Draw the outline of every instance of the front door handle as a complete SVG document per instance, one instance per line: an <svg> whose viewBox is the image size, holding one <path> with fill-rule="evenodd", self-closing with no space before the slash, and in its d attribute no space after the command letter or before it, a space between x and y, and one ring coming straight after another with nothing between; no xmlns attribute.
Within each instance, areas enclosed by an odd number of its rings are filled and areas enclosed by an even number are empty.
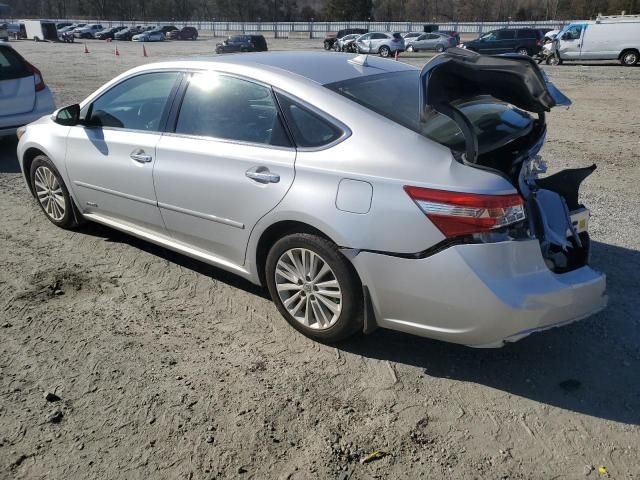
<svg viewBox="0 0 640 480"><path fill-rule="evenodd" d="M141 163L150 163L152 160L152 156L145 153L146 152L142 149L136 149L130 154L130 158L135 161Z"/></svg>
<svg viewBox="0 0 640 480"><path fill-rule="evenodd" d="M280 180L280 175L270 172L267 167L260 166L258 167L254 167L250 169L245 172L245 176L259 183L264 183L262 184L271 183L278 183Z"/></svg>

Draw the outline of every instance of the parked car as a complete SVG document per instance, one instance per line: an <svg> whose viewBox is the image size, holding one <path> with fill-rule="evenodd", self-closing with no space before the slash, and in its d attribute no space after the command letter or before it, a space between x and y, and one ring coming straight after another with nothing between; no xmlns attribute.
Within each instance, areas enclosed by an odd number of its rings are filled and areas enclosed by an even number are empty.
<svg viewBox="0 0 640 480"><path fill-rule="evenodd" d="M229 37L221 43L216 44L216 53L220 54L223 53L246 52L253 52L268 51L266 40L263 35L235 35Z"/></svg>
<svg viewBox="0 0 640 480"><path fill-rule="evenodd" d="M540 30L531 28L515 28L513 29L501 29L488 32L484 34L477 39L464 43L462 47L476 52L486 54L493 54L516 53L524 55L533 56L539 53L542 47L542 43L543 35Z"/></svg>
<svg viewBox="0 0 640 480"><path fill-rule="evenodd" d="M56 24L56 29L59 31L63 28L74 25L73 23L69 22L62 22Z"/></svg>
<svg viewBox="0 0 640 480"><path fill-rule="evenodd" d="M166 35L162 28L158 27L151 30L145 31L133 36L130 40L135 41L148 42L153 41L165 41Z"/></svg>
<svg viewBox="0 0 640 480"><path fill-rule="evenodd" d="M2 23L1 25L0 23L0 41L3 41L8 42L9 40L9 35L8 26L6 23Z"/></svg>
<svg viewBox="0 0 640 480"><path fill-rule="evenodd" d="M349 34L339 38L338 38L334 44L334 50L338 52L355 52L357 48L355 43L357 38L360 37L360 34Z"/></svg>
<svg viewBox="0 0 640 480"><path fill-rule="evenodd" d="M400 33L382 32L370 32L357 38L356 43L357 49L359 53L373 53L378 54L383 57L387 57L394 54L405 50L405 41Z"/></svg>
<svg viewBox="0 0 640 480"><path fill-rule="evenodd" d="M74 29L73 33L76 38L86 39L90 39L94 38L97 33L105 29L101 24L88 24L86 26Z"/></svg>
<svg viewBox="0 0 640 480"><path fill-rule="evenodd" d="M167 34L167 38L174 40L197 40L198 36L198 32L196 28L189 26L185 26L180 29L172 30Z"/></svg>
<svg viewBox="0 0 640 480"><path fill-rule="evenodd" d="M133 36L138 34L143 31L141 27L137 26L133 26L124 29L114 34L114 40L123 41L127 41L131 40Z"/></svg>
<svg viewBox="0 0 640 480"><path fill-rule="evenodd" d="M24 23L9 23L5 24L9 37L15 40L26 39L26 28Z"/></svg>
<svg viewBox="0 0 640 480"><path fill-rule="evenodd" d="M421 50L434 50L439 53L442 52L448 48L454 47L458 44L455 38L443 33L438 32L436 33L425 33L416 38L411 39L406 47L408 51L418 52Z"/></svg>
<svg viewBox="0 0 640 480"><path fill-rule="evenodd" d="M95 34L95 38L98 39L102 40L113 39L115 34L127 28L128 27L122 26L117 26L115 27L111 27L104 29L101 31Z"/></svg>
<svg viewBox="0 0 640 480"><path fill-rule="evenodd" d="M640 60L640 15L630 15L626 16L603 16L594 21L572 23L566 26L556 37L554 43L555 59L552 63L561 63L565 61L586 60L618 60L622 65L629 66L636 65Z"/></svg>
<svg viewBox="0 0 640 480"><path fill-rule="evenodd" d="M356 28L349 28L340 30L334 34L328 34L326 38L324 39L323 44L325 50L330 50L334 48L334 45L337 39L349 34L364 34L368 33L368 29Z"/></svg>
<svg viewBox="0 0 640 480"><path fill-rule="evenodd" d="M11 135L15 133L17 128L35 120L54 111L55 106L52 94L46 85L40 71L26 60L7 43L0 43L0 136Z"/></svg>
<svg viewBox="0 0 640 480"><path fill-rule="evenodd" d="M578 185L595 167L567 170L540 178L543 165L538 153L545 139L545 116L537 114L570 103L530 58L489 57L453 48L427 63L422 71L409 65L375 57L298 52L219 57L215 60L182 60L140 66L115 78L84 100L19 130L18 160L28 185L47 218L58 227L72 228L84 220L104 224L234 273L267 288L279 311L294 328L314 339L326 342L339 341L359 331L383 327L472 346L495 346L586 317L606 307L606 277L589 266L588 210L578 199Z"/></svg>

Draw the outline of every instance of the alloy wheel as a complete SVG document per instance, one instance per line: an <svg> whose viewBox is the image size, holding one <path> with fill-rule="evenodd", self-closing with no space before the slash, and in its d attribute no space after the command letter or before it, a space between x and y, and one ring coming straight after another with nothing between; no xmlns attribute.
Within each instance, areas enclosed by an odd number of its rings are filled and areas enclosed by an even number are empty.
<svg viewBox="0 0 640 480"><path fill-rule="evenodd" d="M296 321L309 328L317 330L325 330L331 327L337 322L342 310L342 290L335 274L326 261L318 254L308 249L302 248L294 248L286 251L280 256L275 269L275 283L280 300L287 311Z"/></svg>
<svg viewBox="0 0 640 480"><path fill-rule="evenodd" d="M634 65L637 63L638 59L638 55L634 52L627 52L623 57L623 63L626 65Z"/></svg>
<svg viewBox="0 0 640 480"><path fill-rule="evenodd" d="M39 166L35 172L35 177L34 186L38 200L46 214L55 221L60 221L64 218L66 210L66 203L62 188L55 175L47 166Z"/></svg>
<svg viewBox="0 0 640 480"><path fill-rule="evenodd" d="M522 55L528 56L529 54L528 50L523 48L521 49L520 49L515 53Z"/></svg>

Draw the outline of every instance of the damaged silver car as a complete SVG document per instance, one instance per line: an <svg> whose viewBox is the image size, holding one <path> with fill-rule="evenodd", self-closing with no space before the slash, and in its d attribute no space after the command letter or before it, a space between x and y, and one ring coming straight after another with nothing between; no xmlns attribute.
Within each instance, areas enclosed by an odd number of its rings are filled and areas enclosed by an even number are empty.
<svg viewBox="0 0 640 480"><path fill-rule="evenodd" d="M51 223L70 229L85 221L96 221L224 269L267 287L280 313L296 329L315 340L332 342L381 327L476 347L499 346L535 332L582 319L607 306L605 275L589 267L588 208L579 202L578 186L596 167L567 170L546 177L540 152L546 135L545 115L555 106L569 103L531 59L524 57L487 57L456 48L434 58L422 69L376 57L297 52L263 53L147 64L128 71L97 90L79 105L72 105L19 130L18 154L26 183Z"/></svg>

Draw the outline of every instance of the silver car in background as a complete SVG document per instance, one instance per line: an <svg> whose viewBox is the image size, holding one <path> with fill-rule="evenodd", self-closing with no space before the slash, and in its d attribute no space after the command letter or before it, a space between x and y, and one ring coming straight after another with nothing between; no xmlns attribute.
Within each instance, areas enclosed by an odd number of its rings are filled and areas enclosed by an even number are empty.
<svg viewBox="0 0 640 480"><path fill-rule="evenodd" d="M539 176L545 166L539 154L546 134L545 111L569 103L529 58L488 57L453 48L429 61L422 71L410 65L367 55L295 52L259 53L147 64L124 73L97 90L79 105L72 105L19 130L18 157L27 186L52 224L70 229L87 220L101 223L234 273L268 289L280 313L295 329L318 341L333 342L381 327L473 346L498 346L536 332L584 318L606 307L606 277L589 266L588 209L578 201L578 187L596 166Z"/></svg>
<svg viewBox="0 0 640 480"><path fill-rule="evenodd" d="M404 39L400 33L382 32L369 32L369 33L362 35L356 39L356 45L358 53L371 54L378 54L383 57L388 57L395 54L397 52L403 52L405 49L405 43Z"/></svg>
<svg viewBox="0 0 640 480"><path fill-rule="evenodd" d="M449 48L455 47L457 44L457 40L453 37L446 34L434 32L435 33L425 33L413 38L409 40L404 39L407 46L407 51L418 52L421 50L433 50L440 53Z"/></svg>

